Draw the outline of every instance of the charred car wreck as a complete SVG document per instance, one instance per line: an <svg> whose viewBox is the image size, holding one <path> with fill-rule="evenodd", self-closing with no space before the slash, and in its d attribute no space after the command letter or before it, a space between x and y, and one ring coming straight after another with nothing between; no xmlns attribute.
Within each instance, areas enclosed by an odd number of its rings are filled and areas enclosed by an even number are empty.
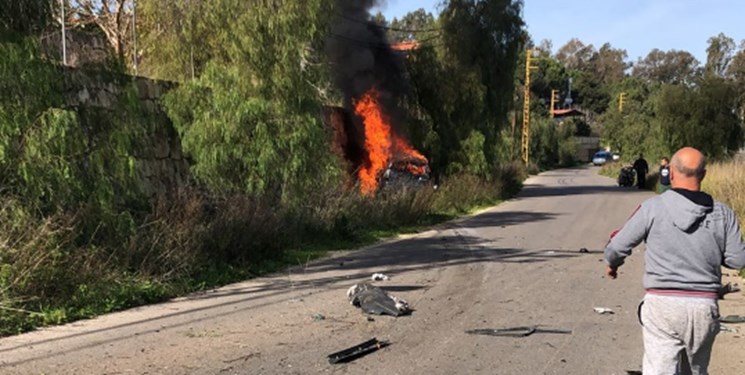
<svg viewBox="0 0 745 375"><path fill-rule="evenodd" d="M412 187L423 186L429 184L431 173L429 165L426 159L421 159L409 157L405 157L389 162L388 166L384 171L381 176L379 185L381 189L398 189Z"/></svg>
<svg viewBox="0 0 745 375"><path fill-rule="evenodd" d="M363 170L373 173L372 183L368 183L370 192L374 193L429 185L431 177L431 170L427 159L408 144L405 140L389 128L383 143L387 143L387 147L372 147L376 150L370 150L370 140L365 137L365 124L348 111L341 107L326 107L323 114L326 123L332 128L334 133L332 149L338 155L346 161L348 173L355 178L359 177L360 184L364 185L366 181L361 176ZM370 155L376 151L381 152L382 149L384 155ZM375 163L374 160L381 164L376 168L370 167Z"/></svg>

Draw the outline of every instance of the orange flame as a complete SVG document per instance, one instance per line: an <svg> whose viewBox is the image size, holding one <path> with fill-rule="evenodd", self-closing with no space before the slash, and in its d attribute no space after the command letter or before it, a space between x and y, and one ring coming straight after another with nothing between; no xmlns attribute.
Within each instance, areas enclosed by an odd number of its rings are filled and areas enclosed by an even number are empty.
<svg viewBox="0 0 745 375"><path fill-rule="evenodd" d="M395 155L400 155L415 159L421 163L425 164L429 161L420 153L416 150L403 138L399 137L394 134L394 151L393 149Z"/></svg>
<svg viewBox="0 0 745 375"><path fill-rule="evenodd" d="M388 165L394 155L416 160L421 164L427 165L427 159L417 151L405 140L392 131L389 120L382 110L379 104L379 93L373 88L364 94L362 98L355 103L355 113L362 118L364 124L365 142L365 148L368 154L368 163L362 166L358 173L361 185L362 194L369 195L374 194L378 188L378 178L382 172ZM410 173L417 175L426 173L426 167L408 163L407 168Z"/></svg>
<svg viewBox="0 0 745 375"><path fill-rule="evenodd" d="M378 104L379 95L375 89L370 89L355 105L355 113L362 118L364 123L365 143L365 148L368 153L369 164L362 166L358 174L361 184L361 190L363 194L373 194L377 189L378 182L377 179L379 174L386 166L389 160L391 144L391 129Z"/></svg>

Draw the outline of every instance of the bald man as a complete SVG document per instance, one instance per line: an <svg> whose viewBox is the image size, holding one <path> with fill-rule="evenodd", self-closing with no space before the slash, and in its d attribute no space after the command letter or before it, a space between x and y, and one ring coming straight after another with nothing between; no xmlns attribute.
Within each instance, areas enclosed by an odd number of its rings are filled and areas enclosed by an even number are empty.
<svg viewBox="0 0 745 375"><path fill-rule="evenodd" d="M644 348L643 375L667 374L706 374L715 337L719 330L718 291L721 286L721 266L738 270L745 267L745 247L737 218L731 209L700 190L702 181L706 174L705 159L702 153L694 148L687 147L676 152L671 161L670 178L672 189L643 202L620 231L614 234L605 249L606 273L615 280L617 271L634 247L646 241L644 284L646 294L639 310L639 319L643 326Z"/></svg>

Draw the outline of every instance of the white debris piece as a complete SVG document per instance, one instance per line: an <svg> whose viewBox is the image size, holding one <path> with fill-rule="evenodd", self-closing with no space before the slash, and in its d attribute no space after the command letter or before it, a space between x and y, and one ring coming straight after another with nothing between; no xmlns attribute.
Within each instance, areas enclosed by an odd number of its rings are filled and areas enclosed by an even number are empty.
<svg viewBox="0 0 745 375"><path fill-rule="evenodd" d="M614 312L612 309L603 307L595 307L594 310L596 313L601 314L614 314Z"/></svg>
<svg viewBox="0 0 745 375"><path fill-rule="evenodd" d="M724 325L720 325L720 331L725 332L734 333L738 333L738 330Z"/></svg>
<svg viewBox="0 0 745 375"><path fill-rule="evenodd" d="M355 284L348 289L346 294L350 302L350 304L354 304L354 301L353 296L360 291L361 291L357 284Z"/></svg>
<svg viewBox="0 0 745 375"><path fill-rule="evenodd" d="M385 281L389 280L389 277L387 275L380 273L375 273L371 276L371 280L374 281Z"/></svg>
<svg viewBox="0 0 745 375"><path fill-rule="evenodd" d="M395 302L396 309L397 309L402 312L405 312L410 311L410 307L407 301L394 296L390 296Z"/></svg>

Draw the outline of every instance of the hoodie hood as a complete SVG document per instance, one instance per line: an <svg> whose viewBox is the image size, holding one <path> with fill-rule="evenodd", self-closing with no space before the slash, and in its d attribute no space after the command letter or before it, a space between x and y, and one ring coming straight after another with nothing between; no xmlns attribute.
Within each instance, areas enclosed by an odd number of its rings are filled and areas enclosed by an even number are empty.
<svg viewBox="0 0 745 375"><path fill-rule="evenodd" d="M686 232L688 232L695 228L700 221L709 213L713 210L713 198L708 194L701 192L697 192L679 189L676 189L665 192L661 196L663 203L673 221L674 226Z"/></svg>

